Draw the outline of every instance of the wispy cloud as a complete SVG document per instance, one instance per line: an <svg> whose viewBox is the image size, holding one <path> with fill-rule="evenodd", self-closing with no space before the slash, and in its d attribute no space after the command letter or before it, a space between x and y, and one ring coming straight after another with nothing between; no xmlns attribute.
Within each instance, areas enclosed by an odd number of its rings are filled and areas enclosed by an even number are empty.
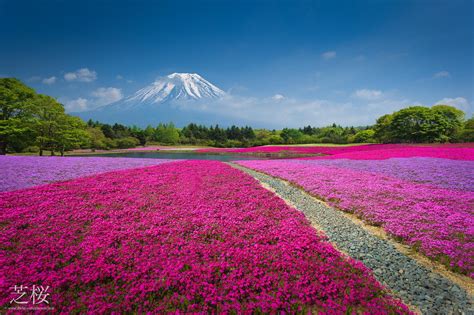
<svg viewBox="0 0 474 315"><path fill-rule="evenodd" d="M51 85L55 83L57 79L55 76L52 76L48 78L44 78L42 81L42 83L47 85Z"/></svg>
<svg viewBox="0 0 474 315"><path fill-rule="evenodd" d="M44 77L35 75L36 76L32 76L27 79L27 82L40 82L44 84L50 85L55 83L57 79L55 76L48 77Z"/></svg>
<svg viewBox="0 0 474 315"><path fill-rule="evenodd" d="M437 105L450 105L462 110L467 113L472 113L472 110L471 105L467 99L463 97L457 97L455 98L444 98L440 100L435 103Z"/></svg>
<svg viewBox="0 0 474 315"><path fill-rule="evenodd" d="M281 101L285 99L285 96L281 94L276 94L272 96L272 98L273 100L279 102L277 101Z"/></svg>
<svg viewBox="0 0 474 315"><path fill-rule="evenodd" d="M321 57L326 60L332 59L336 57L337 54L336 51L329 51L322 53Z"/></svg>
<svg viewBox="0 0 474 315"><path fill-rule="evenodd" d="M62 98L60 101L65 104L65 107L68 112L82 112L92 110L112 103L121 100L123 96L121 89L113 87L102 87L95 90L91 93L89 98L85 98L81 97L74 99Z"/></svg>
<svg viewBox="0 0 474 315"><path fill-rule="evenodd" d="M376 118L384 114L391 113L404 107L417 103L406 99L383 99L372 100L363 106L349 100L338 102L322 99L305 100L286 97L277 102L271 97L263 98L247 97L243 97L232 95L227 96L215 102L206 102L198 106L194 103L185 103L178 108L185 111L207 113L210 115L219 115L223 117L230 118L234 121L242 121L257 126L263 126L271 128L292 127L300 127L304 125L321 126L331 124L335 122L344 125L353 125L357 126L368 125L375 123ZM276 111L280 115L274 115ZM272 117L271 121L267 117Z"/></svg>
<svg viewBox="0 0 474 315"><path fill-rule="evenodd" d="M67 81L90 82L94 81L97 79L97 75L96 71L90 70L87 68L82 68L73 72L69 72L64 74L64 79Z"/></svg>
<svg viewBox="0 0 474 315"><path fill-rule="evenodd" d="M89 109L88 106L89 101L87 99L79 97L79 98L71 100L67 100L63 101L66 111L71 112L80 112L85 111Z"/></svg>
<svg viewBox="0 0 474 315"><path fill-rule="evenodd" d="M121 89L113 87L101 87L92 92L92 95L95 99L94 103L96 106L100 106L107 105L114 102L121 100L123 96Z"/></svg>
<svg viewBox="0 0 474 315"><path fill-rule="evenodd" d="M382 98L383 98L384 95L382 91L378 90L364 89L358 89L360 90L356 90L353 94L353 97L364 100L378 100Z"/></svg>
<svg viewBox="0 0 474 315"><path fill-rule="evenodd" d="M447 71L443 70L438 72L433 75L433 78L447 78L451 77L450 73Z"/></svg>

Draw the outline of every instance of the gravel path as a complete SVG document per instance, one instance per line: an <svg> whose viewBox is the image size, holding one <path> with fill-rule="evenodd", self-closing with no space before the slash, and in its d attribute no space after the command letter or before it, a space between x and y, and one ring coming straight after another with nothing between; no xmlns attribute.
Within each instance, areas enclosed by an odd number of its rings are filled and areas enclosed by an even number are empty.
<svg viewBox="0 0 474 315"><path fill-rule="evenodd" d="M468 295L464 289L438 274L433 272L419 264L413 259L401 253L388 241L375 236L344 216L342 212L327 206L303 191L281 180L243 167L235 164L228 164L247 173L268 186L284 199L288 201L305 214L308 219L325 233L331 242L348 255L362 262L373 271L376 278L409 304L415 306L425 314L474 314L474 303L472 297Z"/></svg>

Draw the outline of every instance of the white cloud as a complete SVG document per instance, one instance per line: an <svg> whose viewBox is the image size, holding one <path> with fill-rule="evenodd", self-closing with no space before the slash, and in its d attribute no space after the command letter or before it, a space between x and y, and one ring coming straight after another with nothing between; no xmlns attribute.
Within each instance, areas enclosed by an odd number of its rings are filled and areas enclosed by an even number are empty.
<svg viewBox="0 0 474 315"><path fill-rule="evenodd" d="M85 111L89 109L88 106L89 101L86 99L80 97L72 100L64 101L66 111L71 112L80 112Z"/></svg>
<svg viewBox="0 0 474 315"><path fill-rule="evenodd" d="M74 72L69 72L64 75L64 80L68 81L91 82L97 79L97 73L94 71L87 68L81 68Z"/></svg>
<svg viewBox="0 0 474 315"><path fill-rule="evenodd" d="M43 79L42 82L44 84L50 85L55 83L57 78L55 76L51 76L53 77L45 78Z"/></svg>
<svg viewBox="0 0 474 315"><path fill-rule="evenodd" d="M104 106L120 100L124 97L123 96L121 89L113 87L103 87L95 90L89 95L92 97L86 98L80 97L76 99L61 98L61 102L65 104L65 109L69 112L82 112L96 109L102 106Z"/></svg>
<svg viewBox="0 0 474 315"><path fill-rule="evenodd" d="M123 78L123 76L121 75L116 75L116 79L118 80L122 80Z"/></svg>
<svg viewBox="0 0 474 315"><path fill-rule="evenodd" d="M469 113L471 112L471 106L468 100L462 97L458 97L454 98L444 98L436 102L435 105L448 105L453 106L466 112Z"/></svg>
<svg viewBox="0 0 474 315"><path fill-rule="evenodd" d="M179 110L191 112L198 112L230 119L234 121L239 121L257 126L263 126L268 128L295 127L300 127L304 125L323 126L336 122L342 125L352 125L357 126L374 124L377 118L384 114L391 113L402 108L417 103L406 99L386 99L374 100L362 105L349 101L336 102L323 99L305 100L286 97L280 101L275 102L272 97L266 98L243 97L232 95L227 96L214 102L207 102L197 106L195 102L183 103L177 106Z"/></svg>
<svg viewBox="0 0 474 315"><path fill-rule="evenodd" d="M280 101L286 98L285 97L285 96L281 94L276 94L272 96L272 99L275 101Z"/></svg>
<svg viewBox="0 0 474 315"><path fill-rule="evenodd" d="M65 80L70 81L76 80L77 79L77 75L74 73L66 73L64 76Z"/></svg>
<svg viewBox="0 0 474 315"><path fill-rule="evenodd" d="M384 99L380 100L374 100L370 102L361 109L363 111L367 111L367 112L376 114L375 119L382 115L391 113L399 110L408 106L424 106L420 102L414 101L407 99Z"/></svg>
<svg viewBox="0 0 474 315"><path fill-rule="evenodd" d="M360 90L356 90L353 94L353 98L354 97L364 100L377 100L382 98L384 96L383 95L382 91L378 90L362 89L358 89Z"/></svg>
<svg viewBox="0 0 474 315"><path fill-rule="evenodd" d="M113 87L101 87L92 92L92 96L95 98L94 103L96 106L100 106L107 105L122 99L123 97L121 90L121 89Z"/></svg>
<svg viewBox="0 0 474 315"><path fill-rule="evenodd" d="M433 78L449 78L451 76L449 72L444 70L438 72L433 75Z"/></svg>
<svg viewBox="0 0 474 315"><path fill-rule="evenodd" d="M334 51L328 51L326 52L325 52L321 55L323 59L327 60L332 59L336 57L336 52Z"/></svg>

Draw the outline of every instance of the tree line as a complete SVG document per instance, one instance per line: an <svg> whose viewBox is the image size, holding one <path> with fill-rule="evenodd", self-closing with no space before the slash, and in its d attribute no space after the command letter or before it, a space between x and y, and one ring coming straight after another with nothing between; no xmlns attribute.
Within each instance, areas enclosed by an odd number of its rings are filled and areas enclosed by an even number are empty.
<svg viewBox="0 0 474 315"><path fill-rule="evenodd" d="M174 145L178 144L223 147L242 147L278 144L331 143L341 144L354 143L399 143L474 142L474 117L466 120L464 112L454 107L446 105L436 105L431 107L413 106L379 117L374 126L346 127L334 124L324 127L285 128L281 130L255 129L249 126L240 127L236 126L224 127L216 126L208 126L191 123L182 128L178 128L172 123L161 123L156 126L148 126L144 128L119 124L108 124L90 120L86 123L79 118L66 114L63 105L50 96L39 94L18 80L11 78L1 78L0 83L0 154L11 152L35 152L42 156L46 150L52 155L57 153L63 155L65 151L76 149L120 149L153 144Z"/></svg>

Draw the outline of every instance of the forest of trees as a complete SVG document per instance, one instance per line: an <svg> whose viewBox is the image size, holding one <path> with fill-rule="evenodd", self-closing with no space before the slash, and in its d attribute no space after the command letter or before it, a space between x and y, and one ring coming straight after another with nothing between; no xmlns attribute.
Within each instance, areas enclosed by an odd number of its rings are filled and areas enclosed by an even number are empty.
<svg viewBox="0 0 474 315"><path fill-rule="evenodd" d="M240 127L232 126L224 128L217 125L211 127L191 123L182 128L178 128L172 123L162 123L144 128L123 125L117 123L112 125L90 120L86 123L79 118L66 114L63 106L52 97L40 94L16 79L3 77L0 81L0 154L20 152L33 152L42 155L46 150L52 155L57 153L63 155L65 151L76 149L120 149L153 144L172 145L197 145L223 147L242 147L277 144L330 143L340 144L353 143L395 143L474 142L474 117L466 120L464 112L449 105L437 105L430 107L412 106L378 118L374 126L354 127L343 127L335 124L324 127L285 128L281 130L255 129L249 126Z"/></svg>

